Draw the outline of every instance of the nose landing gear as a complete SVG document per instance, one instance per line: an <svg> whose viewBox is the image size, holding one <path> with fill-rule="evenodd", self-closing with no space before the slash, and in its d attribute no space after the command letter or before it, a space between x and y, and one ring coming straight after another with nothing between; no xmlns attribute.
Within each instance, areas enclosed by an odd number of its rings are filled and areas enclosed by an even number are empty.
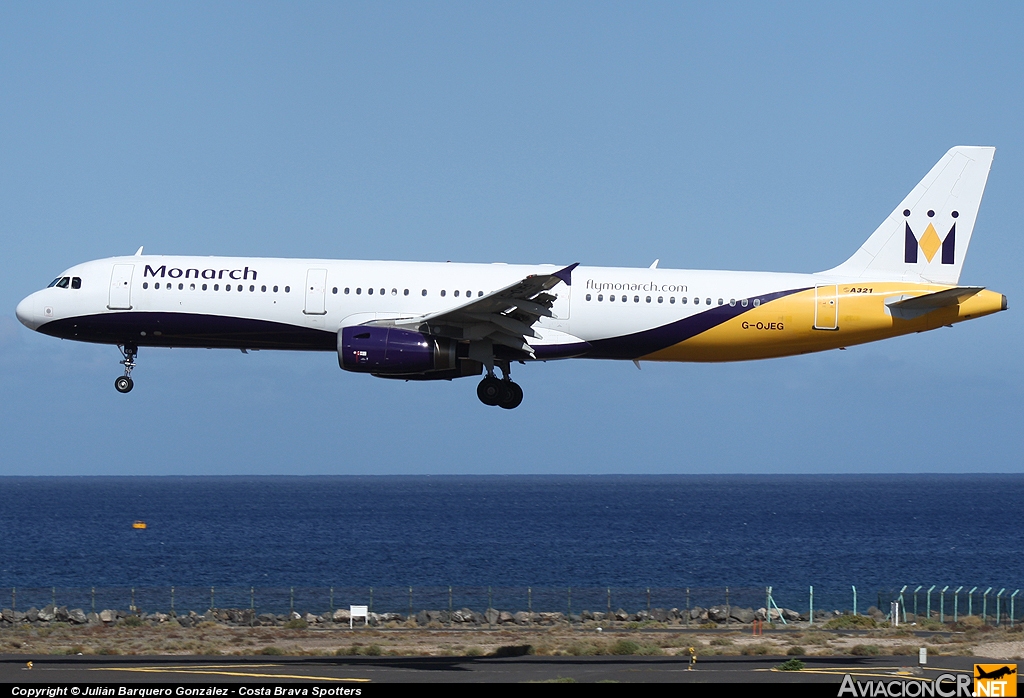
<svg viewBox="0 0 1024 698"><path fill-rule="evenodd" d="M114 383L115 388L118 392L123 394L131 391L134 385L134 383L130 375L132 371L136 366L135 359L138 353L137 347L133 345L118 345L118 348L121 352L124 358L120 363L124 366L124 375L117 378Z"/></svg>
<svg viewBox="0 0 1024 698"><path fill-rule="evenodd" d="M511 380L508 362L499 365L504 375L503 379L498 379L491 370L479 384L477 390L478 397L483 404L490 406L498 406L504 409L514 409L520 405L524 396L522 388Z"/></svg>

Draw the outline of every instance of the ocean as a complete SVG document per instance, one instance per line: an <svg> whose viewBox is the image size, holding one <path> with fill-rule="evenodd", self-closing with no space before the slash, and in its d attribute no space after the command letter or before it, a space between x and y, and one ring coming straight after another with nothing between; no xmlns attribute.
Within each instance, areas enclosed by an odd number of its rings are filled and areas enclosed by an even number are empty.
<svg viewBox="0 0 1024 698"><path fill-rule="evenodd" d="M218 606L303 606L313 610L373 598L377 611L503 605L546 610L641 606L683 607L685 603L718 603L729 586L732 604L763 605L767 585L779 605L806 611L813 585L816 608L850 608L856 586L860 612L902 586L985 588L1014 590L1024 586L1024 475L697 476L53 477L0 477L0 602L24 607L56 602L80 606L127 607L129 592L156 611L173 599L179 608ZM147 522L145 531L131 528L135 519Z"/></svg>

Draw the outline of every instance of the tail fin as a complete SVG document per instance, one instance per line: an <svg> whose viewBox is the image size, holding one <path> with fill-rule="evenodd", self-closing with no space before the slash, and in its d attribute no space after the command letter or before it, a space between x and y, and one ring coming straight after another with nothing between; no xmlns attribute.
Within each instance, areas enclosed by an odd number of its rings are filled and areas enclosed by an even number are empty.
<svg viewBox="0 0 1024 698"><path fill-rule="evenodd" d="M995 151L993 147L956 146L948 151L851 258L839 266L821 273L862 279L925 282L954 285L958 283Z"/></svg>

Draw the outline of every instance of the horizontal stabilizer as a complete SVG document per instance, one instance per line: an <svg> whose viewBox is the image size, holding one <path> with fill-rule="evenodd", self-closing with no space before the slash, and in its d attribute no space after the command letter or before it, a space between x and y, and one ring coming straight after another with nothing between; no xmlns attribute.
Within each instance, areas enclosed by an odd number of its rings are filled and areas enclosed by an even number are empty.
<svg viewBox="0 0 1024 698"><path fill-rule="evenodd" d="M893 316L903 319L911 319L940 308L955 306L982 291L985 287L958 287L918 296L900 296L891 298L885 301L886 307Z"/></svg>

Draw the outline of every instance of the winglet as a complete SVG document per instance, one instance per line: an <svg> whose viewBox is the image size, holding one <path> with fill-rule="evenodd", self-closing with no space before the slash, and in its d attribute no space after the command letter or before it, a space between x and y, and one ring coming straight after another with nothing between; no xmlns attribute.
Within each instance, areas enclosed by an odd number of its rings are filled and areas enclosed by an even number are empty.
<svg viewBox="0 0 1024 698"><path fill-rule="evenodd" d="M571 273L579 264L578 262L552 274L552 276L556 277L571 287Z"/></svg>

